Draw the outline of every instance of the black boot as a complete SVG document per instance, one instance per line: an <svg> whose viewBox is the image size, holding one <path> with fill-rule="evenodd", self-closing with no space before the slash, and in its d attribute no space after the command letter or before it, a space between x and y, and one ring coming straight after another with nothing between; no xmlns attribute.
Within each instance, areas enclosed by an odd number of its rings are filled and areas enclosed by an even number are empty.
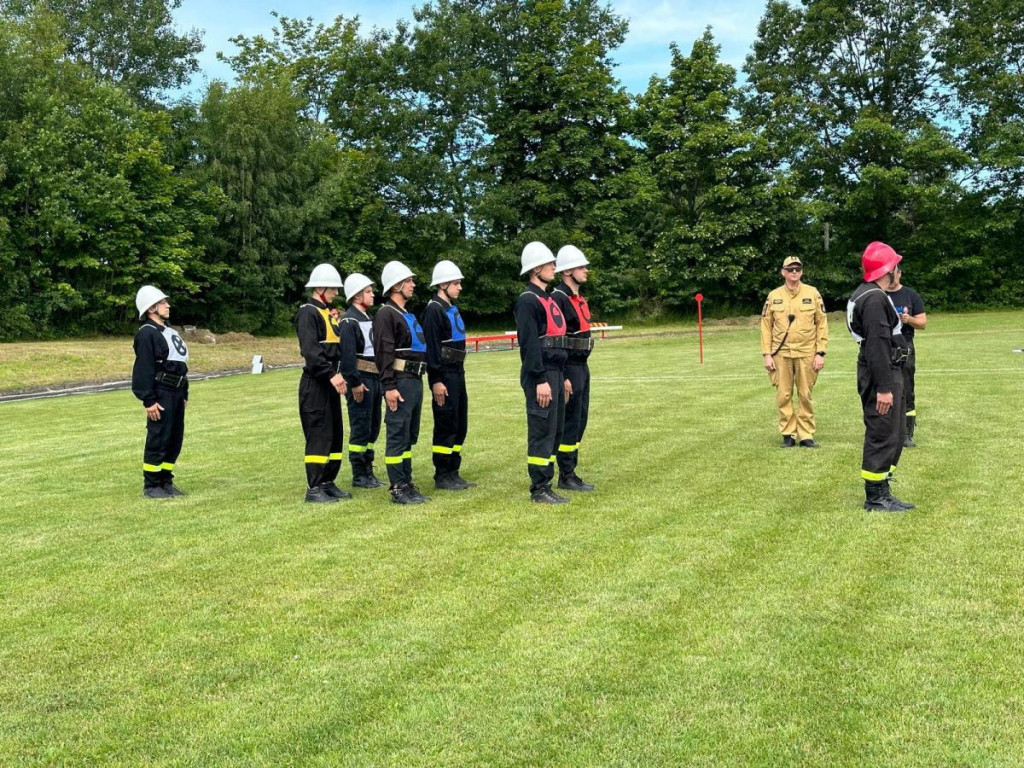
<svg viewBox="0 0 1024 768"><path fill-rule="evenodd" d="M319 485L315 487L307 489L304 500L310 503L337 503L340 499L333 496L326 491L323 485Z"/></svg>
<svg viewBox="0 0 1024 768"><path fill-rule="evenodd" d="M913 448L917 446L913 439L916 425L916 416L906 416L906 432L904 442L903 444L905 448Z"/></svg>
<svg viewBox="0 0 1024 768"><path fill-rule="evenodd" d="M390 488L391 502L398 504L417 504L424 503L427 499L415 493L411 484L402 484L397 486Z"/></svg>
<svg viewBox="0 0 1024 768"><path fill-rule="evenodd" d="M321 484L321 488L329 495L336 499L348 499L352 498L352 494L339 488L333 481Z"/></svg>
<svg viewBox="0 0 1024 768"><path fill-rule="evenodd" d="M864 509L870 511L876 511L900 513L904 513L908 510L898 503L889 495L886 481L873 481L865 480L865 486L866 500L864 504Z"/></svg>
<svg viewBox="0 0 1024 768"><path fill-rule="evenodd" d="M590 492L596 488L593 484L584 482L574 471L571 475L560 475L557 487L563 490L582 492Z"/></svg>
<svg viewBox="0 0 1024 768"><path fill-rule="evenodd" d="M469 486L459 482L458 476L454 473L446 473L436 477L434 483L436 489L443 490L459 491L464 490Z"/></svg>
<svg viewBox="0 0 1024 768"><path fill-rule="evenodd" d="M794 436L790 435L783 435L782 444L782 448L791 448L796 446L796 441Z"/></svg>
<svg viewBox="0 0 1024 768"><path fill-rule="evenodd" d="M353 487L365 489L374 489L382 487L383 483L370 473L369 475L363 474L354 477L352 483Z"/></svg>
<svg viewBox="0 0 1024 768"><path fill-rule="evenodd" d="M549 504L561 504L570 503L569 499L556 494L552 490L549 485L531 492L531 501L536 503Z"/></svg>
<svg viewBox="0 0 1024 768"><path fill-rule="evenodd" d="M142 495L146 498L155 499L168 499L174 497L172 493L162 486L154 486L150 487L145 487Z"/></svg>
<svg viewBox="0 0 1024 768"><path fill-rule="evenodd" d="M884 481L886 492L891 501L905 509L914 509L915 505L910 502L905 502L899 499L892 494L890 484L891 478Z"/></svg>
<svg viewBox="0 0 1024 768"><path fill-rule="evenodd" d="M467 489L477 487L477 483L463 479L457 470L453 474L454 480L461 485L463 489Z"/></svg>
<svg viewBox="0 0 1024 768"><path fill-rule="evenodd" d="M427 495L422 493L414 483L410 481L407 485L408 489L413 495L417 497L423 502L430 501L431 497Z"/></svg>
<svg viewBox="0 0 1024 768"><path fill-rule="evenodd" d="M173 481L168 481L162 484L162 486L172 497L177 497L186 496L185 492L181 490L174 485Z"/></svg>

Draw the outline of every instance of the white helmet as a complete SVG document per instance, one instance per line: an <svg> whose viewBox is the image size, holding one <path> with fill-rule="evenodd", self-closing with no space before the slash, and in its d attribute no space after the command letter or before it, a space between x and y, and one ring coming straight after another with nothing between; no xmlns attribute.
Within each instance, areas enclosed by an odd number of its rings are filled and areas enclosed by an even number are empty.
<svg viewBox="0 0 1024 768"><path fill-rule="evenodd" d="M343 284L341 276L334 266L325 263L315 266L305 287L308 288L342 288Z"/></svg>
<svg viewBox="0 0 1024 768"><path fill-rule="evenodd" d="M547 246L538 241L534 241L527 244L524 248L521 255L521 276L526 274L532 269L556 261L555 256Z"/></svg>
<svg viewBox="0 0 1024 768"><path fill-rule="evenodd" d="M463 275L457 266L451 260L442 260L437 263L433 270L430 288L443 283L448 283L464 279Z"/></svg>
<svg viewBox="0 0 1024 768"><path fill-rule="evenodd" d="M581 250L572 245L564 245L558 252L556 262L556 272L564 272L573 269L589 265L589 262Z"/></svg>
<svg viewBox="0 0 1024 768"><path fill-rule="evenodd" d="M415 277L411 270L401 262L397 261L390 261L384 267L382 272L381 281L382 293L387 295L392 287L410 278Z"/></svg>
<svg viewBox="0 0 1024 768"><path fill-rule="evenodd" d="M168 297L159 289L151 285L145 285L138 290L135 301L139 314L140 319L145 316L148 310Z"/></svg>
<svg viewBox="0 0 1024 768"><path fill-rule="evenodd" d="M373 281L364 275L359 273L352 273L345 279L344 286L344 290L346 301L350 301L359 294L366 288L373 285Z"/></svg>

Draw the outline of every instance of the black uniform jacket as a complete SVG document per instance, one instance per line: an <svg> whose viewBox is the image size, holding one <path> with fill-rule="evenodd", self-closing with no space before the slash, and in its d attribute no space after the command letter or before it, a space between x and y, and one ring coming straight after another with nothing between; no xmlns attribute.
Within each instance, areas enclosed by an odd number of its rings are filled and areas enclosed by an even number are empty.
<svg viewBox="0 0 1024 768"><path fill-rule="evenodd" d="M544 348L542 338L547 333L547 316L543 306L537 297L549 297L545 292L530 281L519 297L514 308L518 341L522 363L521 372L521 385L525 388L534 387L546 381L545 370L563 370L567 357L567 350L560 348Z"/></svg>
<svg viewBox="0 0 1024 768"><path fill-rule="evenodd" d="M170 349L164 327L148 320L138 329L133 342L135 357L132 375L132 392L148 408L157 402L156 393L156 376L159 371L178 376L186 376L188 369L187 363L179 360L168 360ZM186 399L188 399L188 381L181 388Z"/></svg>
<svg viewBox="0 0 1024 768"><path fill-rule="evenodd" d="M421 318L421 322L427 347L426 355L428 382L431 387L441 379L444 370L455 371L464 371L464 361L446 361L442 359L442 346L463 351L467 348L464 339L454 340L451 323L448 314L453 305L438 296L430 298Z"/></svg>
<svg viewBox="0 0 1024 768"><path fill-rule="evenodd" d="M360 324L371 323L369 316L353 306L349 306L339 326L340 348L340 371L344 377L349 388L355 388L362 385L362 374L355 366L358 358L372 362L376 361L372 353L372 344L368 347L367 342L372 341L366 337Z"/></svg>
<svg viewBox="0 0 1024 768"><path fill-rule="evenodd" d="M572 300L573 290L563 281L554 288L551 295L554 298L566 319L566 335L577 338L591 338L591 330L580 331L580 318L575 304ZM568 350L568 363L583 364L591 354L591 350ZM580 295L585 305L587 300Z"/></svg>
<svg viewBox="0 0 1024 768"><path fill-rule="evenodd" d="M310 299L308 303L301 306L296 315L294 321L301 354L304 360L303 372L310 377L327 383L338 371L339 358L338 327L337 321L331 309L317 299Z"/></svg>
<svg viewBox="0 0 1024 768"><path fill-rule="evenodd" d="M854 305L850 325L852 332L863 337L857 363L866 365L870 371L871 381L877 393L888 393L892 391L893 369L899 367L892 362L894 348L907 348L907 343L901 333L902 326L889 296L874 283L862 283L850 297Z"/></svg>
<svg viewBox="0 0 1024 768"><path fill-rule="evenodd" d="M394 371L393 364L396 358L420 362L425 361L425 354L411 350L414 342L411 329L403 316L406 311L399 307L390 297L376 314L373 323L373 337L382 390L386 392L397 388L396 379L400 377L416 377L411 373Z"/></svg>

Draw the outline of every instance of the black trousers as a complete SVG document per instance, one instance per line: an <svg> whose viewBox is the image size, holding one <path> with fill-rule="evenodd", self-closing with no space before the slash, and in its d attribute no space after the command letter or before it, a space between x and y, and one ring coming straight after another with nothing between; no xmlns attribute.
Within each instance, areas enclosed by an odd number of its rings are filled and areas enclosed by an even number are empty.
<svg viewBox="0 0 1024 768"><path fill-rule="evenodd" d="M157 402L163 408L160 421L147 420L143 467L144 488L160 486L171 482L174 476L172 470L181 450L184 435L185 399L182 389L164 388L158 384L155 390Z"/></svg>
<svg viewBox="0 0 1024 768"><path fill-rule="evenodd" d="M305 464L308 488L312 488L335 480L339 472L344 444L341 405L341 397L329 382L317 380L303 373L300 379L298 395L300 418L305 438Z"/></svg>
<svg viewBox="0 0 1024 768"><path fill-rule="evenodd" d="M420 424L423 393L423 383L420 377L408 377L398 376L396 382L398 391L402 398L394 412L386 409L384 419L386 430L386 442L385 463L390 483L394 486L412 482L412 449L418 440Z"/></svg>
<svg viewBox="0 0 1024 768"><path fill-rule="evenodd" d="M905 394L906 408L906 415L916 417L916 402L915 385L916 363L916 353L912 341L910 344L910 354L903 368L903 378Z"/></svg>
<svg viewBox="0 0 1024 768"><path fill-rule="evenodd" d="M361 372L360 377L367 390L363 395L362 402L355 402L350 386L346 396L346 401L349 420L349 440L348 449L353 478L371 474L375 455L374 445L379 436L382 422L382 392L378 374Z"/></svg>
<svg viewBox="0 0 1024 768"><path fill-rule="evenodd" d="M555 451L562 437L565 417L565 409L563 383L564 378L562 370L549 370L545 372L547 382L551 388L551 403L544 409L536 402L536 388L527 386L524 390L527 416L528 472L531 482L530 489L531 493L551 485L556 458Z"/></svg>
<svg viewBox="0 0 1024 768"><path fill-rule="evenodd" d="M570 361L566 368L566 377L571 381L572 393L565 407L565 417L563 433L557 450L557 462L560 475L567 476L574 474L578 463L578 453L588 421L590 394L590 371L586 362L576 363Z"/></svg>
<svg viewBox="0 0 1024 768"><path fill-rule="evenodd" d="M899 368L891 368L893 403L892 407L885 416L877 414L875 388L866 364L858 362L858 390L862 404L865 429L861 475L863 479L873 481L884 481L898 464L902 452L905 433L905 405L903 389L903 371Z"/></svg>
<svg viewBox="0 0 1024 768"><path fill-rule="evenodd" d="M435 479L448 474L458 472L461 466L462 449L468 430L468 399L464 369L452 367L444 369L440 380L447 389L448 393L443 406L438 406L430 393L434 424L432 450Z"/></svg>

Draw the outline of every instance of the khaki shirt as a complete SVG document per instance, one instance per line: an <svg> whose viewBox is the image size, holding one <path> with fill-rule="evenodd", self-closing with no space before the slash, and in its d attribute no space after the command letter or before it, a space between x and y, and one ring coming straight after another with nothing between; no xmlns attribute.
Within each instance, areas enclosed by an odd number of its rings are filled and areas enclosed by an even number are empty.
<svg viewBox="0 0 1024 768"><path fill-rule="evenodd" d="M778 354L784 357L808 357L827 350L828 338L828 327L822 298L817 289L803 283L794 294L784 285L770 292L765 302L761 320L761 355L773 354L779 348ZM789 319L790 314L794 316L791 326Z"/></svg>

